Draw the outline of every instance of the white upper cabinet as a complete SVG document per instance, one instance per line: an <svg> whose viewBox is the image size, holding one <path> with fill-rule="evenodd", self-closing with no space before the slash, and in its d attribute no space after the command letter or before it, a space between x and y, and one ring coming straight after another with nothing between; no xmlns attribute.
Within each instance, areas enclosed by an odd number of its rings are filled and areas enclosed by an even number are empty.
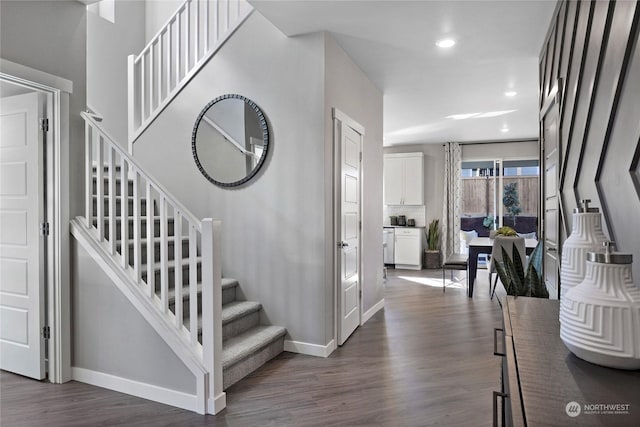
<svg viewBox="0 0 640 427"><path fill-rule="evenodd" d="M389 205L424 205L424 189L423 153L403 153L401 154L388 154L384 156L384 204Z"/></svg>

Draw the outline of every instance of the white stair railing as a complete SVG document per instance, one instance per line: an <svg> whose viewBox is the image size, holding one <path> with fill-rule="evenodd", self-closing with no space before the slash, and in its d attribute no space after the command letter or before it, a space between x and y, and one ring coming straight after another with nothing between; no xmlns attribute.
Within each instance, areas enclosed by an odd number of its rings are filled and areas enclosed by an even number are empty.
<svg viewBox="0 0 640 427"><path fill-rule="evenodd" d="M138 56L130 55L128 59L129 151L131 152L133 143L197 72L226 41L254 9L246 0L186 0Z"/></svg>
<svg viewBox="0 0 640 427"><path fill-rule="evenodd" d="M83 112L85 124L85 224L106 251L134 281L140 296L149 300L163 316L167 327L171 328L204 366L208 374L208 384L201 391L209 409L214 406L213 399L222 394L222 294L220 236L220 222L209 219L199 220L161 185L153 180L135 160L103 130L91 115ZM199 337L198 322L199 306L201 307L202 337ZM188 313L185 313L185 300L188 300ZM169 305L170 296L174 302L173 307ZM160 251L156 255L156 245Z"/></svg>

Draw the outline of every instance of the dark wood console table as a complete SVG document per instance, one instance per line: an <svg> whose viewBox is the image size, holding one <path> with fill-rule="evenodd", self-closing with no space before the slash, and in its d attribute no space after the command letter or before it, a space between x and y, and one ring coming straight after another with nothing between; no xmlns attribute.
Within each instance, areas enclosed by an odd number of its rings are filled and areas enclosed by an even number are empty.
<svg viewBox="0 0 640 427"><path fill-rule="evenodd" d="M494 393L494 425L523 426L640 426L640 371L627 371L602 367L582 360L573 355L564 345L559 336L559 302L545 299L508 296L502 300L504 329L501 349L499 343L500 330L496 330L495 353L503 357L502 378L502 390ZM567 415L567 405L573 401L579 405L580 413L574 417Z"/></svg>

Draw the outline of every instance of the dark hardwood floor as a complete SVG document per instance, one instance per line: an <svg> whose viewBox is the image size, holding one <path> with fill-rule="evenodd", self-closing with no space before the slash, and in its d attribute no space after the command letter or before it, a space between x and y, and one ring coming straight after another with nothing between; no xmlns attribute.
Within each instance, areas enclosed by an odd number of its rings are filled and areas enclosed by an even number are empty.
<svg viewBox="0 0 640 427"><path fill-rule="evenodd" d="M489 426L492 421L492 391L500 389L500 359L493 355L493 328L501 325L501 313L496 300L489 301L486 272L480 272L473 300L466 297L466 288L451 286L443 295L440 270L416 272L390 270L385 292L385 308L354 333L344 346L325 359L285 352L226 391L228 407L218 416L202 416L168 406L76 382L59 385L39 382L5 372L0 373L0 426L85 426L104 425L161 426L358 426Z"/></svg>

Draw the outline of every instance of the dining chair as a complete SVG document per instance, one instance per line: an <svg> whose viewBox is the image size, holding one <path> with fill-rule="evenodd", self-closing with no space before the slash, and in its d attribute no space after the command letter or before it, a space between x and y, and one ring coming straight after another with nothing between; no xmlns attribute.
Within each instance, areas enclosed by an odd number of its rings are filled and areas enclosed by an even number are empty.
<svg viewBox="0 0 640 427"><path fill-rule="evenodd" d="M442 266L443 289L443 293L445 292L446 286L445 274L446 270L451 270L451 281L453 281L453 270L467 270L467 281L468 279L468 254L458 253L454 253L448 257L445 261Z"/></svg>
<svg viewBox="0 0 640 427"><path fill-rule="evenodd" d="M460 242L460 254L468 254L469 250L468 248L469 244L473 239L478 237L478 232L475 230L465 231L467 230L460 230L459 234Z"/></svg>
<svg viewBox="0 0 640 427"><path fill-rule="evenodd" d="M489 263L489 291L491 299L493 298L497 284L498 276L495 264L503 262L502 249L503 247L513 262L514 260L513 253L514 245L520 256L523 270L525 266L526 253L525 240L523 237L513 236L504 236L496 235L493 241L492 251ZM496 273L496 275L493 286L493 291L491 287L492 273Z"/></svg>

